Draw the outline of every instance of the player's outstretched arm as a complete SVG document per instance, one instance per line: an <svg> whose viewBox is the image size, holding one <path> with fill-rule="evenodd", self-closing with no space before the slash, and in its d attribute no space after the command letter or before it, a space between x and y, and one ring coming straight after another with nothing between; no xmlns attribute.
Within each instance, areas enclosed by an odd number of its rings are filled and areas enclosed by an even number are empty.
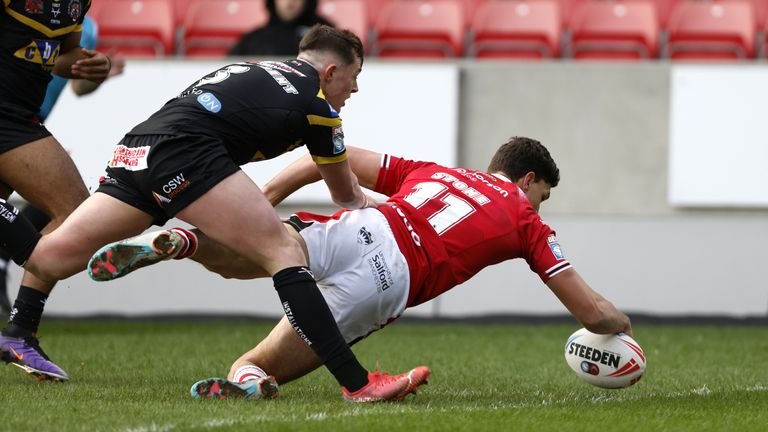
<svg viewBox="0 0 768 432"><path fill-rule="evenodd" d="M594 333L603 334L625 332L632 337L632 330L629 318L611 303L589 287L589 286L574 269L568 269L550 279L546 284L574 316L586 329Z"/></svg>
<svg viewBox="0 0 768 432"><path fill-rule="evenodd" d="M274 207L297 190L306 185L323 179L321 172L310 156L306 155L286 167L264 186L263 191ZM349 167L356 177L360 186L370 189L375 187L378 176L381 153L349 146L347 150L349 157L347 161ZM351 182L351 177L347 177L340 180L340 182Z"/></svg>

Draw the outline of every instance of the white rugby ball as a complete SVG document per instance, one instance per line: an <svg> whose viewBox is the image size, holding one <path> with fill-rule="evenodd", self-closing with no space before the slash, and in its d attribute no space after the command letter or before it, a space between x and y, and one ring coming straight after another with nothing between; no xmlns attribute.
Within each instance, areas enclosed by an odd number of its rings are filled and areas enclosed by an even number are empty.
<svg viewBox="0 0 768 432"><path fill-rule="evenodd" d="M582 328L571 335L565 345L564 355L569 366L580 378L588 383L599 387L612 389L629 387L641 379L646 369L646 358L641 348L634 339L624 333L603 335L592 333Z"/></svg>

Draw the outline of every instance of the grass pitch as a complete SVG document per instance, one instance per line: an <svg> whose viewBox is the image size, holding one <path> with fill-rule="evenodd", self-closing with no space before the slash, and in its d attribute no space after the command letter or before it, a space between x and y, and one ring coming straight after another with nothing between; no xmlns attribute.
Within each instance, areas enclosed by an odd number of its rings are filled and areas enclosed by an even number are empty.
<svg viewBox="0 0 768 432"><path fill-rule="evenodd" d="M41 330L43 347L71 376L70 383L37 383L10 366L0 369L0 430L15 431L231 431L329 430L338 431L451 431L455 430L612 431L745 431L768 430L768 329L764 327L692 326L636 326L635 335L648 357L647 375L635 386L622 390L601 390L580 381L565 364L562 350L566 339L577 326L549 325L444 325L394 324L354 347L363 364L373 370L377 361L383 370L399 372L424 363L434 370L430 384L401 404L354 405L341 401L340 389L324 369L282 387L280 399L269 401L196 401L189 396L189 386L198 379L225 375L231 362L267 334L271 326L265 324L184 322L170 323L100 322L46 322Z"/></svg>

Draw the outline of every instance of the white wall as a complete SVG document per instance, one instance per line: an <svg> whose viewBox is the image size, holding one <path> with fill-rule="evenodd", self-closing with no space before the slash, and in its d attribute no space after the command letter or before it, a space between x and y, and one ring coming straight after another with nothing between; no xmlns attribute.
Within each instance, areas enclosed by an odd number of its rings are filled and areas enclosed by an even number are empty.
<svg viewBox="0 0 768 432"><path fill-rule="evenodd" d="M768 207L768 129L766 121L768 94L768 67L721 66L678 66L672 69L671 92L671 114L669 180L669 198L672 205L688 207Z"/></svg>

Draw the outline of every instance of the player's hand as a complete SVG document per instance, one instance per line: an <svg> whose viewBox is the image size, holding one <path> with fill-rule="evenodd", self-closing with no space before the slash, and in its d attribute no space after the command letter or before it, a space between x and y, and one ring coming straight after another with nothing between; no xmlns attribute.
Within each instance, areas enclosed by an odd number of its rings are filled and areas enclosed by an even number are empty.
<svg viewBox="0 0 768 432"><path fill-rule="evenodd" d="M111 61L106 55L97 51L81 48L81 52L84 57L73 63L71 67L71 74L75 77L88 80L99 83L103 82L109 75L111 67Z"/></svg>
<svg viewBox="0 0 768 432"><path fill-rule="evenodd" d="M111 62L111 68L109 72L108 77L113 77L122 74L125 68L126 61L124 56L117 52L115 48L111 48L106 55Z"/></svg>
<svg viewBox="0 0 768 432"><path fill-rule="evenodd" d="M365 200L366 198L365 204L360 208L377 208L382 206L389 205L388 203L381 203L377 201L373 198L367 195L365 195Z"/></svg>

